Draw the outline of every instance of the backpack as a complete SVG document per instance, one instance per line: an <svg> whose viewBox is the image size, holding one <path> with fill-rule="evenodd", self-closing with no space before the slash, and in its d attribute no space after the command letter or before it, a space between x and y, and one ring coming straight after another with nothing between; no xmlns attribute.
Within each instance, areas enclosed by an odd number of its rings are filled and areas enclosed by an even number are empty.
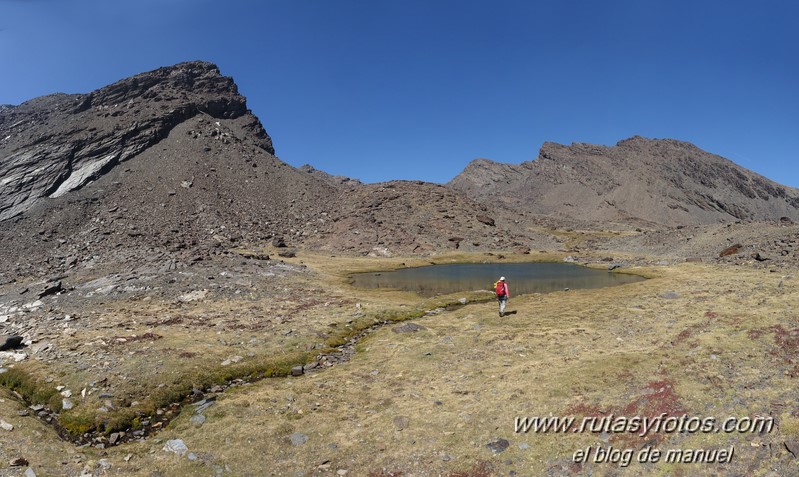
<svg viewBox="0 0 799 477"><path fill-rule="evenodd" d="M495 289L497 297L498 296L502 296L506 295L506 291L504 282L500 281L497 281L495 285Z"/></svg>

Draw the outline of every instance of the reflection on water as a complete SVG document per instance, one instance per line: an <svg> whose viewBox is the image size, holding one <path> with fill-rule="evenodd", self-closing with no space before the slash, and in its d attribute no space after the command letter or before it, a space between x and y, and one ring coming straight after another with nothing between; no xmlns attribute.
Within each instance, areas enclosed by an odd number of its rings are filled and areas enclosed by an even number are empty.
<svg viewBox="0 0 799 477"><path fill-rule="evenodd" d="M543 293L565 289L594 288L606 287L641 281L643 277L593 269L566 263L510 263L508 264L450 264L401 269L396 271L386 272L356 274L352 276L354 286L365 288L397 288L415 292L425 296L432 296L462 291L491 290L494 282L501 276L505 276L510 289L511 296L530 293Z"/></svg>

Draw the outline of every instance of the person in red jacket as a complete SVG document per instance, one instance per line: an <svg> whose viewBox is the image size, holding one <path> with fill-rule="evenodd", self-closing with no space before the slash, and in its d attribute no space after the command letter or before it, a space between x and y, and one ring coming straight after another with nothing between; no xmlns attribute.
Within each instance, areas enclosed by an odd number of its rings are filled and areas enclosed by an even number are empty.
<svg viewBox="0 0 799 477"><path fill-rule="evenodd" d="M499 304L499 316L502 317L504 316L505 309L509 296L509 289L504 276L499 278L499 280L495 285L495 289L497 297Z"/></svg>

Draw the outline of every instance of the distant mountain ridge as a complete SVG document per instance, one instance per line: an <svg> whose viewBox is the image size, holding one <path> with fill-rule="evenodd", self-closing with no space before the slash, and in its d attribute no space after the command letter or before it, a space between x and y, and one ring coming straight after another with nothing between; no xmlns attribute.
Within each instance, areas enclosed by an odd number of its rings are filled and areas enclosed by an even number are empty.
<svg viewBox="0 0 799 477"><path fill-rule="evenodd" d="M775 220L784 217L799 220L799 190L781 185L744 168L720 156L706 152L689 143L671 139L650 139L637 136L619 142L612 147L575 142L569 146L548 142L542 146L537 159L516 165L498 163L485 159L474 160L459 174L447 185L482 203L500 203L515 210L554 215L581 220L606 221L625 224L648 224L669 226L737 221Z"/></svg>
<svg viewBox="0 0 799 477"><path fill-rule="evenodd" d="M418 181L393 181L370 185L307 167L293 168L275 156L272 141L231 78L222 75L214 64L196 61L162 68L127 78L88 94L55 94L0 108L0 278L49 273L102 262L119 263L166 262L185 266L215 257L232 258L242 250L278 244L359 255L433 254L445 250L522 253L571 247L552 229L605 227L609 222L634 227L777 219L784 216L799 222L799 193L681 141L632 138L612 146L544 144L537 160L515 165L477 159L446 186Z"/></svg>

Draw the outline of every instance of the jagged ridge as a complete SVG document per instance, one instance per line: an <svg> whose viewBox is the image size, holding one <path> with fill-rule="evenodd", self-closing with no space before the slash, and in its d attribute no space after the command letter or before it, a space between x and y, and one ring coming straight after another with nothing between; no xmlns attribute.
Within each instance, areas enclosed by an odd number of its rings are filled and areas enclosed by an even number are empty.
<svg viewBox="0 0 799 477"><path fill-rule="evenodd" d="M778 184L741 167L722 157L708 153L689 143L670 139L656 140L635 136L610 147L576 142L569 146L548 142L543 145L536 160L516 165L502 164L481 159L474 161L448 185L482 202L501 200L515 209L560 216L573 219L641 224L676 225L703 224L741 220L775 220L781 217L799 218L799 191Z"/></svg>

